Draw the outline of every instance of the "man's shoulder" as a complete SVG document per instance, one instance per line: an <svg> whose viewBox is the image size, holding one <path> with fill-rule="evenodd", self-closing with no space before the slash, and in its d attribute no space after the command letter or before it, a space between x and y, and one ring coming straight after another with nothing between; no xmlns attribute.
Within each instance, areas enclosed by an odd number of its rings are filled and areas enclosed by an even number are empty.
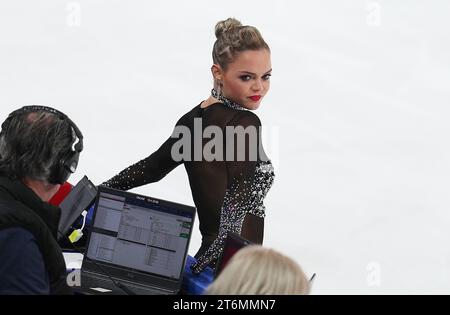
<svg viewBox="0 0 450 315"><path fill-rule="evenodd" d="M4 212L13 210L14 211L17 209L28 209L23 203L17 200L11 199L5 199L0 197L0 214L2 211Z"/></svg>
<svg viewBox="0 0 450 315"><path fill-rule="evenodd" d="M0 246L1 250L0 255L0 294L49 294L49 283L44 261L39 247L33 234L25 228L15 226L0 230Z"/></svg>
<svg viewBox="0 0 450 315"><path fill-rule="evenodd" d="M32 226L32 222L38 221L42 221L36 213L22 203L16 200L8 200L0 199L0 230L11 227L16 227L14 226L22 227L29 232L29 227Z"/></svg>
<svg viewBox="0 0 450 315"><path fill-rule="evenodd" d="M29 231L25 227L15 226L13 227L8 227L0 230L0 247L2 251L7 249L9 247L14 250L16 250L14 247L20 248L20 246L23 246L31 242L35 242L36 240L34 235ZM15 246L4 246L13 243ZM6 243L2 247L2 243Z"/></svg>

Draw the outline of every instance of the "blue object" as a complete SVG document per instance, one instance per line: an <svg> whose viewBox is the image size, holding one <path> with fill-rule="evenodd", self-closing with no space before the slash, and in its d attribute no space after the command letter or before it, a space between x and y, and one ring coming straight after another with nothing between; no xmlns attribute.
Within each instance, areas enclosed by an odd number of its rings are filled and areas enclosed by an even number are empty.
<svg viewBox="0 0 450 315"><path fill-rule="evenodd" d="M87 212L86 221L86 225L92 225L92 224L94 209L95 204L91 206Z"/></svg>
<svg viewBox="0 0 450 315"><path fill-rule="evenodd" d="M207 267L198 275L193 274L190 267L190 266L198 261L195 258L188 255L187 257L183 279L182 285L182 289L185 294L194 295L199 295L203 294L206 288L213 282L214 278L214 273L213 268Z"/></svg>

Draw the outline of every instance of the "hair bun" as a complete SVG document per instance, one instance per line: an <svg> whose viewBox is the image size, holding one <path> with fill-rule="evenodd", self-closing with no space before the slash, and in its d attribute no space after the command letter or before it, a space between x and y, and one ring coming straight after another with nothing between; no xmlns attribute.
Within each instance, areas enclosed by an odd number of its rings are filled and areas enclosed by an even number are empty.
<svg viewBox="0 0 450 315"><path fill-rule="evenodd" d="M223 34L231 30L232 29L242 26L242 23L238 20L234 18L228 18L228 19L221 21L216 24L215 31L216 38L223 36Z"/></svg>

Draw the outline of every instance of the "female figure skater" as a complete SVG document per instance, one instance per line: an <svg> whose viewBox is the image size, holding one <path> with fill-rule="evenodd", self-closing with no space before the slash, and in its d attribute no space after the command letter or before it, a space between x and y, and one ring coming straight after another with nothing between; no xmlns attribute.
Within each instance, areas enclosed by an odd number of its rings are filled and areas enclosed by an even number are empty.
<svg viewBox="0 0 450 315"><path fill-rule="evenodd" d="M183 147L182 154L186 158L180 159L173 154L178 151L177 137L172 136L163 143L161 147L148 157L123 170L117 175L102 184L119 190L127 190L150 183L158 181L180 164L184 164L188 176L194 202L198 211L200 231L202 235L202 244L196 255L197 263L191 267L194 273L199 273L208 265L213 267L222 250L224 241L228 231L239 234L257 244L262 244L263 238L265 210L263 201L273 182L274 174L272 165L262 149L260 128L262 123L252 111L257 109L270 88L271 64L269 47L255 27L243 25L233 17L223 21L218 22L215 28L216 41L212 50L213 63L211 70L214 81L214 86L209 97L180 118L175 126L175 130L189 130L192 136L195 131L195 126L201 125L202 131L209 127L222 131L223 139L217 139L213 158L204 155L199 157L198 153L207 151L209 139L202 139L202 143L191 142L191 147ZM234 135L227 132L227 128L235 131ZM246 140L248 135L249 141L240 141L239 137Z"/></svg>

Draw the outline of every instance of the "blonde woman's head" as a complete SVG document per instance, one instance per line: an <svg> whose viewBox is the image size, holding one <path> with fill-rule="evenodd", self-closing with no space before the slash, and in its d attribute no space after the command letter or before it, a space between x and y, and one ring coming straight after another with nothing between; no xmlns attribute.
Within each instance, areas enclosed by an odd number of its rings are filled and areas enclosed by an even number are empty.
<svg viewBox="0 0 450 315"><path fill-rule="evenodd" d="M207 289L206 294L213 295L288 295L309 294L309 283L304 273L299 265L290 258L272 249L265 248L261 246L254 245L245 248L236 253L225 268L211 286Z"/></svg>

